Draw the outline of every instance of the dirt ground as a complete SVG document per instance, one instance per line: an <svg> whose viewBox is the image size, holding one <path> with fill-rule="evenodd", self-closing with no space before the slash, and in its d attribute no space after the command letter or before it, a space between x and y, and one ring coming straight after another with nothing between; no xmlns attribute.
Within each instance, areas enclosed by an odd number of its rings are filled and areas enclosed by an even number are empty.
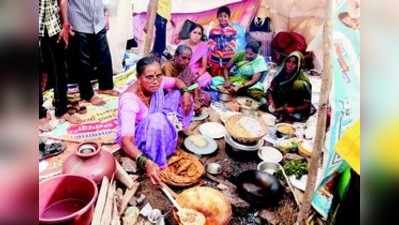
<svg viewBox="0 0 399 225"><path fill-rule="evenodd" d="M233 207L233 217L229 225L249 225L272 224L291 225L295 223L297 209L291 194L286 190L276 206L263 209L256 209L250 206L247 208L239 208ZM234 184L234 177L238 175L243 171L255 169L260 160L257 156L256 151L252 153L248 152L237 154L228 147L222 137L222 139L217 140L218 146L218 150L214 153L212 155L200 157L200 161L205 165L210 162L217 162L222 165L223 171L220 175L216 176L218 179L227 180ZM147 202L149 202L153 208L158 208L165 214L167 214L165 218L166 224L177 225L171 213L172 206L160 190L149 182L149 180L143 176L140 176L141 183L138 194L144 194L146 199L143 205ZM201 185L213 187L217 190L217 182L214 181L204 176L198 185ZM180 188L171 187L177 194L185 189ZM208 121L218 121L218 118L211 115ZM190 132L195 133L198 132L196 128ZM194 124L192 126L194 127L198 124ZM180 146L182 150L185 147ZM267 222L264 218L267 218Z"/></svg>

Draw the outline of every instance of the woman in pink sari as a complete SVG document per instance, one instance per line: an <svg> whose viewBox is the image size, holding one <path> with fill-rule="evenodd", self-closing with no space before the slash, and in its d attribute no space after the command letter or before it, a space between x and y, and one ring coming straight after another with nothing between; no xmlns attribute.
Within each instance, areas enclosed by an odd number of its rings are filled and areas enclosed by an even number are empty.
<svg viewBox="0 0 399 225"><path fill-rule="evenodd" d="M184 40L184 44L188 46L192 49L192 57L190 61L189 65L195 77L199 77L196 80L200 87L203 88L207 87L210 83L212 78L210 74L207 71L208 44L204 40L204 30L202 26L198 24L196 24L191 27L190 32L189 39Z"/></svg>

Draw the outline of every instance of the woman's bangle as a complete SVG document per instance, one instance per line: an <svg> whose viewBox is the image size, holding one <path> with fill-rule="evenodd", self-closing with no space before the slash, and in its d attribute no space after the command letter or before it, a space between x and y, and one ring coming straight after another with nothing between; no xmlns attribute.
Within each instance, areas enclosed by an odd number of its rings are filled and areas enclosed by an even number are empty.
<svg viewBox="0 0 399 225"><path fill-rule="evenodd" d="M140 168L145 169L146 164L148 160L148 158L141 154L137 159L137 164L139 167Z"/></svg>
<svg viewBox="0 0 399 225"><path fill-rule="evenodd" d="M183 93L186 92L191 92L195 90L197 88L198 88L199 85L196 83L193 84L187 87L185 87L182 89Z"/></svg>

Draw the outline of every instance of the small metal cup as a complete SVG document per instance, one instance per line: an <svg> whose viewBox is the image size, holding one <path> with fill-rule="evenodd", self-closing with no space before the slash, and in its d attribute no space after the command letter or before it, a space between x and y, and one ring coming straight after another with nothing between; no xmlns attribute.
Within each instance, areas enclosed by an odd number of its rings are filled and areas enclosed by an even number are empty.
<svg viewBox="0 0 399 225"><path fill-rule="evenodd" d="M222 171L222 166L220 164L216 163L210 163L208 164L207 164L206 168L207 172L211 174L216 175L220 174Z"/></svg>

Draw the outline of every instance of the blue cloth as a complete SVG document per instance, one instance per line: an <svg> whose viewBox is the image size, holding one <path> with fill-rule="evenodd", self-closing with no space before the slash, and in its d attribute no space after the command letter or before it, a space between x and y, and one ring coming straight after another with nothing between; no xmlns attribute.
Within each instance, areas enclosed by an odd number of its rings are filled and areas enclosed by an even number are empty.
<svg viewBox="0 0 399 225"><path fill-rule="evenodd" d="M156 29L155 36L153 51L153 53L155 53L159 56L161 57L166 48L166 34L167 20L158 14L156 16L155 25Z"/></svg>
<svg viewBox="0 0 399 225"><path fill-rule="evenodd" d="M69 19L73 30L83 33L96 34L105 28L105 22L104 5L102 0L69 0Z"/></svg>

